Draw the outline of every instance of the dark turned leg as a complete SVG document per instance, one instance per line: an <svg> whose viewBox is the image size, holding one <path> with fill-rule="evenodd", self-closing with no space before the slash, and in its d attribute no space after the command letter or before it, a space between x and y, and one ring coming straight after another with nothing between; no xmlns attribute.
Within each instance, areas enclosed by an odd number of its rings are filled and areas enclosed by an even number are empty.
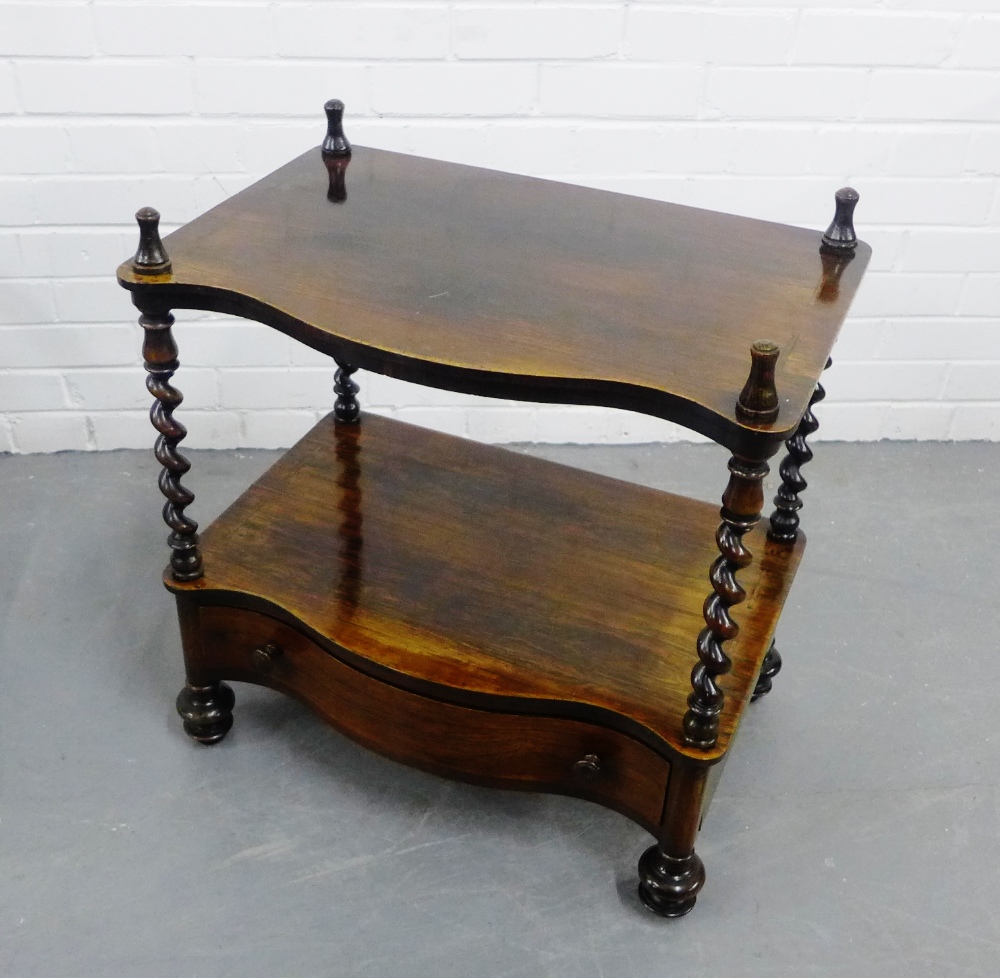
<svg viewBox="0 0 1000 978"><path fill-rule="evenodd" d="M808 486L801 473L801 468L814 456L806 440L819 426L811 408L825 397L825 390L819 382L794 434L785 444L788 453L779 468L782 484L774 500L776 509L770 518L769 538L775 542L790 543L796 539L800 522L798 513L802 506L800 495ZM848 263L853 259L858 243L853 221L859 194L852 188L846 187L836 191L834 219L823 235L820 251L823 273L820 288L816 297L819 302L831 302L837 298L840 278ZM824 370L831 366L832 360L828 358Z"/></svg>
<svg viewBox="0 0 1000 978"><path fill-rule="evenodd" d="M735 456L729 461L730 479L722 499L721 522L715 537L720 553L708 574L713 589L702 609L706 625L697 639L698 662L691 673L692 690L683 723L685 743L709 751L717 742L724 695L715 680L729 671L732 665L723 644L737 636L739 630L728 609L744 600L747 594L735 578L738 571L750 565L753 556L742 542L742 536L758 522L763 504L762 480L769 470L766 462L746 460ZM639 861L640 895L646 907L661 915L671 917L682 916L691 910L706 878L703 865L693 848L700 818L707 766L686 761L672 764L659 843L645 852Z"/></svg>
<svg viewBox="0 0 1000 978"><path fill-rule="evenodd" d="M183 399L181 393L169 383L178 366L177 347L172 336L173 316L166 310L140 306L141 314L139 321L144 330L143 356L147 374L147 388L155 399L150 412L151 422L159 433L154 450L155 456L163 467L159 479L159 488L167 500L163 509L163 519L171 530L168 541L171 551L172 578L179 581L189 581L202 577L202 562L198 547L197 523L184 514L184 509L194 501L194 494L181 484L181 479L190 469L190 462L176 449L188 432L172 415Z"/></svg>
<svg viewBox="0 0 1000 978"><path fill-rule="evenodd" d="M813 406L825 399L825 389L818 383L806 410L792 437L785 442L787 454L780 464L779 471L782 482L774 499L775 509L770 517L768 535L769 539L782 543L792 543L797 539L800 523L799 512L803 505L801 493L808 487L801 470L814 456L806 439L818 430L819 423L812 411ZM782 660L773 640L763 663L760 675L752 697L753 702L771 691L773 679L781 669ZM832 360L828 358L824 370L831 366Z"/></svg>
<svg viewBox="0 0 1000 978"><path fill-rule="evenodd" d="M182 718L185 732L193 739L205 745L215 744L224 738L233 725L234 692L229 685L215 678L206 659L200 627L200 608L189 595L177 594L176 599L184 656L187 681L175 700L177 711Z"/></svg>
<svg viewBox="0 0 1000 978"><path fill-rule="evenodd" d="M792 543L797 539L800 523L799 512L803 505L800 494L808 487L800 469L814 457L806 438L818 431L819 423L811 409L826 397L822 383L818 383L793 436L785 442L787 453L779 468L782 483L774 499L775 510L770 517L768 537L775 542ZM816 297L819 302L832 302L838 297L840 280L844 270L853 257L857 246L857 238L853 222L854 211L859 198L855 189L847 187L836 192L835 199L836 208L834 218L824 235L820 249L823 272L821 284ZM773 640L764 660L752 700L756 700L771 691L773 679L781 669L782 660ZM832 366L832 359L827 358L824 370Z"/></svg>
<svg viewBox="0 0 1000 978"><path fill-rule="evenodd" d="M779 471L782 481L774 500L775 509L770 518L769 538L777 542L788 543L795 542L800 524L799 512L803 505L800 495L808 486L801 472L802 467L814 457L806 438L818 430L819 424L811 408L825 398L825 391L822 384L817 384L808 406L793 435L785 444L788 453L780 464ZM828 359L826 368L833 362Z"/></svg>
<svg viewBox="0 0 1000 978"><path fill-rule="evenodd" d="M360 406L357 396L361 388L351 377L358 368L335 359L338 368L335 373L334 391L336 395L334 410L335 419L339 422L352 424L358 422L360 415Z"/></svg>
<svg viewBox="0 0 1000 978"><path fill-rule="evenodd" d="M191 581L203 577L202 559L198 547L197 523L183 512L194 500L194 494L181 484L181 479L191 468L190 461L176 449L188 432L172 415L184 398L170 382L179 365L177 347L172 334L174 318L167 309L138 291L132 296L141 313L139 322L144 331L143 356L147 377L147 388L154 397L150 412L151 422L159 434L153 451L162 468L158 484L166 500L162 516L171 531L169 537L171 576L178 581ZM178 595L178 608L185 654L188 682L178 696L176 703L187 733L198 742L213 744L221 740L232 726L233 691L223 683L203 681L199 675L197 617L197 607ZM131 266L138 275L158 276L171 272L171 262L161 242L158 230L159 214L153 208L143 208L136 215L140 231L140 244Z"/></svg>
<svg viewBox="0 0 1000 978"><path fill-rule="evenodd" d="M757 682L750 701L755 701L771 691L773 678L778 674L782 666L782 659L773 639L765 656Z"/></svg>
<svg viewBox="0 0 1000 978"><path fill-rule="evenodd" d="M173 413L183 400L181 393L171 385L170 381L178 367L178 350L172 335L173 318L167 307L144 291L135 291L132 299L141 312L139 322L144 331L143 351L144 365L147 372L147 388L154 398L150 413L151 422L159 434L154 447L155 456L163 467L159 480L159 488L167 500L163 510L163 518L172 531L167 541L171 549L172 578L179 581L190 581L202 577L202 562L198 549L197 524L183 513L195 496L181 484L181 479L190 469L190 462L176 449L187 433L185 427L173 418ZM158 278L171 272L171 262L160 239L158 228L160 214L154 209L146 206L136 213L140 237L138 249L132 260L132 268L136 275Z"/></svg>
<svg viewBox="0 0 1000 978"><path fill-rule="evenodd" d="M703 608L705 627L698 637L696 646L699 659L691 674L692 689L683 723L685 742L706 751L716 744L723 703L723 694L716 681L719 676L729 672L732 664L724 649L724 643L736 637L740 629L729 613L729 608L745 600L746 592L736 579L736 573L752 563L752 554L742 543L743 536L759 521L763 504L762 481L768 471L768 463L750 461L733 456L729 463L731 476L722 500L721 521L716 534L716 541L720 554L711 567L709 577L713 589Z"/></svg>
<svg viewBox="0 0 1000 978"><path fill-rule="evenodd" d="M147 386L155 398L150 417L159 434L154 453L162 466L159 486L167 501L163 510L163 518L172 531L168 538L171 554L170 564L173 578L180 581L194 580L203 576L202 560L198 547L197 523L184 514L184 510L194 499L194 495L180 483L181 477L190 470L190 462L175 449L186 434L186 428L173 418L173 412L182 400L182 395L168 382L178 367L177 348L170 332L174 319L168 312L145 310L139 320L145 331L143 354L148 375ZM204 744L218 743L232 726L233 691L223 683L198 684L189 681L177 698L177 708L184 721L184 730L193 738Z"/></svg>
<svg viewBox="0 0 1000 978"><path fill-rule="evenodd" d="M693 850L683 856L671 856L658 844L647 849L640 858L638 866L640 897L647 908L663 917L678 917L686 915L695 906L697 895L705 883L705 868L700 858Z"/></svg>
<svg viewBox="0 0 1000 978"><path fill-rule="evenodd" d="M178 695L176 702L177 711L182 718L185 732L193 739L205 745L214 744L222 740L233 724L232 712L235 700L234 693L228 685L221 681L204 686L186 684Z"/></svg>
<svg viewBox="0 0 1000 978"><path fill-rule="evenodd" d="M666 917L680 917L690 912L705 881L704 865L693 848L699 825L707 767L677 762L671 771L659 842L645 851L639 861L639 895L645 906L656 914Z"/></svg>

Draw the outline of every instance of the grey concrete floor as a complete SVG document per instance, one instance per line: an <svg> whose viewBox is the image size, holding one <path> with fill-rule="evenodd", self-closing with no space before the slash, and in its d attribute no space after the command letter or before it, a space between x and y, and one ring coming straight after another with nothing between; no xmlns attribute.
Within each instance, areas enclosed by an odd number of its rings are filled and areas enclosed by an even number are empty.
<svg viewBox="0 0 1000 978"><path fill-rule="evenodd" d="M818 445L804 516L810 542L779 631L786 669L746 721L699 840L709 880L693 914L676 922L656 919L634 897L636 859L650 839L625 818L579 800L475 788L412 771L359 748L277 693L237 684L236 727L224 743L206 750L186 740L172 706L183 673L172 602L158 580L165 553L154 459L144 452L0 458L0 974L7 976L213 976L462 976L824 976L830 978L1000 975L1000 753L991 688L998 648L992 622L998 572L1000 445ZM531 449L538 455L714 500L723 488L725 457L713 446ZM273 461L276 452L195 453L192 477L197 518L209 520Z"/></svg>

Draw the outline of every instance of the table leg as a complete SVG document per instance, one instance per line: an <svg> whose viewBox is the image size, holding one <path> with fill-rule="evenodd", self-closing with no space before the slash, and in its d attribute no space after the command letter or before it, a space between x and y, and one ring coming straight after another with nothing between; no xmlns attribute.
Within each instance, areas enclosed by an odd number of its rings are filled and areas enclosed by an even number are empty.
<svg viewBox="0 0 1000 978"><path fill-rule="evenodd" d="M825 398L825 389L818 383L794 435L785 442L788 453L780 464L779 471L782 481L774 500L775 509L770 518L769 538L778 542L791 543L796 539L800 523L798 512L804 505L799 495L808 487L800 469L814 457L806 438L818 430L819 423L812 411L813 406ZM833 362L828 359L826 368Z"/></svg>
<svg viewBox="0 0 1000 978"><path fill-rule="evenodd" d="M699 660L691 674L692 689L683 723L686 744L706 750L711 749L717 741L724 696L717 682L718 677L729 672L733 665L724 648L724 643L738 636L739 628L728 609L746 599L746 592L736 579L736 573L752 564L752 554L743 544L742 537L759 522L764 499L762 482L768 471L767 462L751 461L733 456L729 463L730 479L722 500L721 519L715 538L720 553L708 573L713 590L703 605L705 626L698 637L696 646Z"/></svg>
<svg viewBox="0 0 1000 978"><path fill-rule="evenodd" d="M822 384L818 383L805 412L794 434L785 444L788 453L781 463L779 469L782 482L774 499L775 510L770 517L768 535L769 539L789 544L796 540L800 524L799 512L803 505L800 494L808 487L800 469L813 458L813 452L807 441L807 437L819 430L819 423L812 411L813 406L823 400L826 395ZM754 701L770 692L773 680L782 667L782 659L772 639L752 696ZM832 360L828 359L824 369L831 367Z"/></svg>
<svg viewBox="0 0 1000 978"><path fill-rule="evenodd" d="M173 579L180 581L191 581L203 576L202 559L198 548L197 523L183 512L194 500L194 494L180 482L191 467L190 461L176 449L188 430L172 416L183 399L181 392L171 385L170 381L178 367L178 350L172 335L173 316L166 309L151 307L140 308L139 322L144 331L143 355L147 378L147 388L154 398L150 413L151 422L159 434L153 451L162 468L158 485L167 501L163 509L163 519L171 530L168 541L171 551L170 563Z"/></svg>
<svg viewBox="0 0 1000 978"><path fill-rule="evenodd" d="M782 659L773 639L765 656L757 682L751 698L752 702L771 691L773 680L782 667Z"/></svg>
<svg viewBox="0 0 1000 978"><path fill-rule="evenodd" d="M359 385L353 380L351 375L355 373L358 368L347 364L336 358L337 367L335 378L334 391L336 395L334 414L337 421L343 423L355 423L359 420L360 412L360 406L357 396L360 390Z"/></svg>
<svg viewBox="0 0 1000 978"><path fill-rule="evenodd" d="M177 696L176 708L183 721L184 730L193 739L204 745L219 743L232 727L235 697L230 685L213 678L206 668L201 631L199 607L186 595L178 594L176 598L185 662L186 684Z"/></svg>
<svg viewBox="0 0 1000 978"><path fill-rule="evenodd" d="M699 826L708 765L674 762L671 770L662 820L659 841L644 852L639 861L639 895L646 907L661 916L680 917L690 912L705 881L705 867L693 847Z"/></svg>

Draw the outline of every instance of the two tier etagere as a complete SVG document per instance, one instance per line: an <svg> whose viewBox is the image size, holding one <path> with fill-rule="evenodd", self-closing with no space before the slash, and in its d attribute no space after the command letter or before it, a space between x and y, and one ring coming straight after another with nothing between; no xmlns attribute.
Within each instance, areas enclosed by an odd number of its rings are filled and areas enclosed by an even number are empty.
<svg viewBox="0 0 1000 978"><path fill-rule="evenodd" d="M646 906L668 918L690 911L706 877L694 840L748 702L767 692L781 664L773 634L806 542L798 526L819 380L871 252L853 233L854 190L837 191L835 218L825 233L351 145L342 132L342 103L330 101L326 141L160 241L155 210L139 211L140 249L117 273L139 310L171 556L163 581L177 600L187 678L177 702L187 733L204 744L216 743L231 729L234 694L225 679L264 684L298 697L346 735L397 760L435 773L489 785L574 794L621 811L657 838L639 861L639 891ZM175 415L182 396L171 382L179 363L171 309L212 310L263 322L336 360L334 409L200 535L187 510L195 497L182 481L191 466L177 448L186 431ZM732 456L721 508L432 431L360 410L358 368L450 390L523 400L620 407L680 423L726 446ZM787 445L773 515L761 524L768 459Z"/></svg>

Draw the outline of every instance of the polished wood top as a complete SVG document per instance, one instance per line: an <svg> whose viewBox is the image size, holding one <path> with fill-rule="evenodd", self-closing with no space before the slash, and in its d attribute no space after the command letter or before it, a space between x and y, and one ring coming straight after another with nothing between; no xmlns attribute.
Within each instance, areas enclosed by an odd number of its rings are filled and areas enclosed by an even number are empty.
<svg viewBox="0 0 1000 978"><path fill-rule="evenodd" d="M173 270L163 275L137 276L127 261L117 270L122 286L141 292L135 299L244 315L270 324L316 348L345 358L359 366L435 386L499 396L622 407L678 421L730 447L759 455L773 453L799 422L826 361L871 253L862 243L851 260L820 256L821 233L634 197L356 146L344 172L346 200L328 200L329 174L317 147L163 239ZM781 412L771 425L740 422L734 407L748 375L751 343L765 337L781 348L775 376Z"/></svg>
<svg viewBox="0 0 1000 978"><path fill-rule="evenodd" d="M273 615L307 631L348 664L415 692L480 708L590 720L635 736L664 754L680 753L712 760L724 754L749 696L804 546L768 543L762 525L745 538L755 563L739 577L749 597L732 612L743 630L727 647L735 668L720 680L726 698L717 747L702 752L683 745L682 727L711 565L717 554L714 537L719 507L434 432L366 413L357 425L336 424L328 415L202 535L204 578L183 584L166 577L167 587L208 604L230 604Z"/></svg>

